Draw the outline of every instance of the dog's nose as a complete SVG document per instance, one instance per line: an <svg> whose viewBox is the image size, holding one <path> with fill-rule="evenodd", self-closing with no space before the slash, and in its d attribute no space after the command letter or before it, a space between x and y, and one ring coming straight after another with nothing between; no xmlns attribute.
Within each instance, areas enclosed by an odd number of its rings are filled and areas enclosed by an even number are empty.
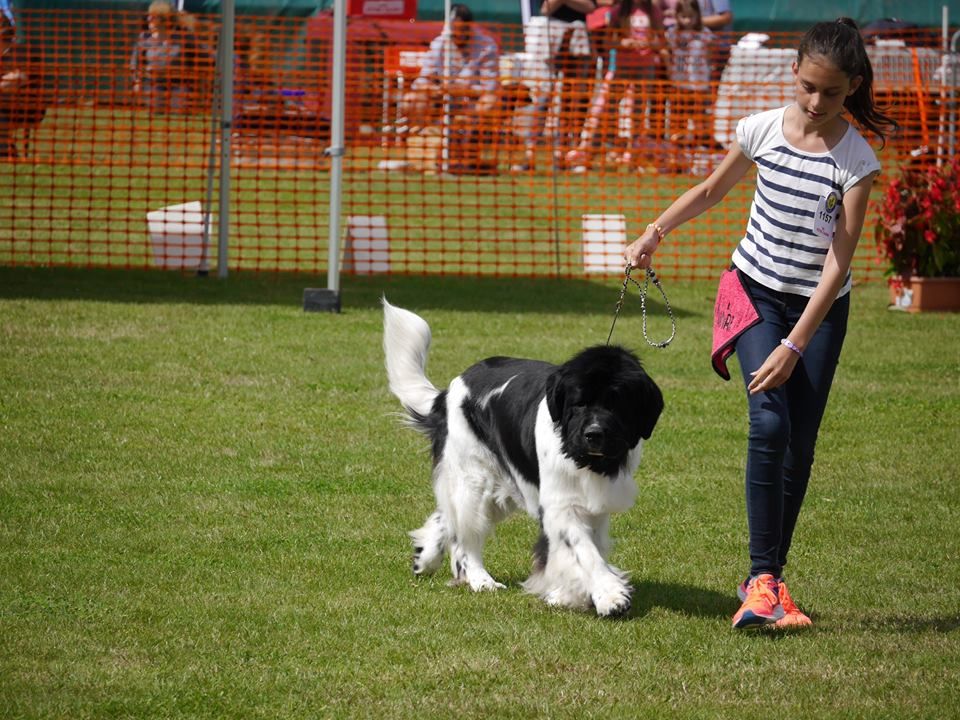
<svg viewBox="0 0 960 720"><path fill-rule="evenodd" d="M584 437L587 442L591 444L599 444L603 441L604 435L602 428L598 423L592 423L585 428L584 433Z"/></svg>

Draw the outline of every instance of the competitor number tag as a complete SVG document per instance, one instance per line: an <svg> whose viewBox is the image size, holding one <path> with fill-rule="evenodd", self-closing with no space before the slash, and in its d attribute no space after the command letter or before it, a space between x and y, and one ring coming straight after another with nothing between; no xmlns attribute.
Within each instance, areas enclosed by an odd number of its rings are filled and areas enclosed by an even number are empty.
<svg viewBox="0 0 960 720"><path fill-rule="evenodd" d="M840 206L840 200L839 196L836 192L832 191L827 195L820 199L815 216L814 229L814 233L822 237L828 238L832 238L835 233L836 224Z"/></svg>

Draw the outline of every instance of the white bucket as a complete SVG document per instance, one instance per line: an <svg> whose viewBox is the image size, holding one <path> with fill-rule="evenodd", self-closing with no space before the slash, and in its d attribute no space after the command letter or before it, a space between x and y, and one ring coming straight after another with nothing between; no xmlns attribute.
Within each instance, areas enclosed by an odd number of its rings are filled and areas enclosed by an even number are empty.
<svg viewBox="0 0 960 720"><path fill-rule="evenodd" d="M385 216L366 216L354 215L347 218L347 233L342 265L344 270L360 274L366 274L386 272L390 271L388 230Z"/></svg>
<svg viewBox="0 0 960 720"><path fill-rule="evenodd" d="M193 268L201 268L201 263L205 264L202 205L198 200L184 204L169 206L147 213L147 219L153 253L154 263L160 267L172 269Z"/></svg>
<svg viewBox="0 0 960 720"><path fill-rule="evenodd" d="M626 264L624 253L627 238L625 216L621 214L583 214L582 219L582 240L584 268L585 272L600 273L622 272Z"/></svg>

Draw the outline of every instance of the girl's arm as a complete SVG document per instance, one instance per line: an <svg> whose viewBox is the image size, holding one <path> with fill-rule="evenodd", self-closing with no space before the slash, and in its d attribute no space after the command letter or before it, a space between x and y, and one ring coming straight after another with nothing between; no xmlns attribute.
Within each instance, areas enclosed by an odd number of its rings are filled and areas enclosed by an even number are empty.
<svg viewBox="0 0 960 720"><path fill-rule="evenodd" d="M799 350L803 351L835 301L848 273L862 230L870 191L876 172L862 179L845 194L832 243L825 260L821 279L799 320L787 337ZM779 344L755 372L747 389L753 394L773 389L784 383L791 375L800 357L796 352Z"/></svg>
<svg viewBox="0 0 960 720"><path fill-rule="evenodd" d="M662 237L685 222L698 216L718 203L737 183L753 165L753 161L743 153L738 143L734 141L723 161L706 180L687 191L676 200L631 244L627 247L624 254L627 261L634 267L647 268L651 263L651 258Z"/></svg>
<svg viewBox="0 0 960 720"><path fill-rule="evenodd" d="M701 21L704 26L712 30L721 29L731 22L733 18L732 12L728 10L717 14L707 16L703 16Z"/></svg>

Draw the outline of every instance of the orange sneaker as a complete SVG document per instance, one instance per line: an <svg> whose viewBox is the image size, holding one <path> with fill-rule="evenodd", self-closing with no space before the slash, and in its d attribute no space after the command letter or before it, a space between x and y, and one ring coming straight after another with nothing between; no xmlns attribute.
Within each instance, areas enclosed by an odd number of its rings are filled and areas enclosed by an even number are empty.
<svg viewBox="0 0 960 720"><path fill-rule="evenodd" d="M784 617L784 609L780 601L779 594L780 582L771 574L765 573L752 578L749 582L743 603L732 619L733 628L740 629L752 628L774 623Z"/></svg>
<svg viewBox="0 0 960 720"><path fill-rule="evenodd" d="M794 602L788 591L784 580L779 580L778 596L784 612L783 617L775 622L774 627L778 629L798 629L812 626L812 621L806 614L802 612Z"/></svg>

